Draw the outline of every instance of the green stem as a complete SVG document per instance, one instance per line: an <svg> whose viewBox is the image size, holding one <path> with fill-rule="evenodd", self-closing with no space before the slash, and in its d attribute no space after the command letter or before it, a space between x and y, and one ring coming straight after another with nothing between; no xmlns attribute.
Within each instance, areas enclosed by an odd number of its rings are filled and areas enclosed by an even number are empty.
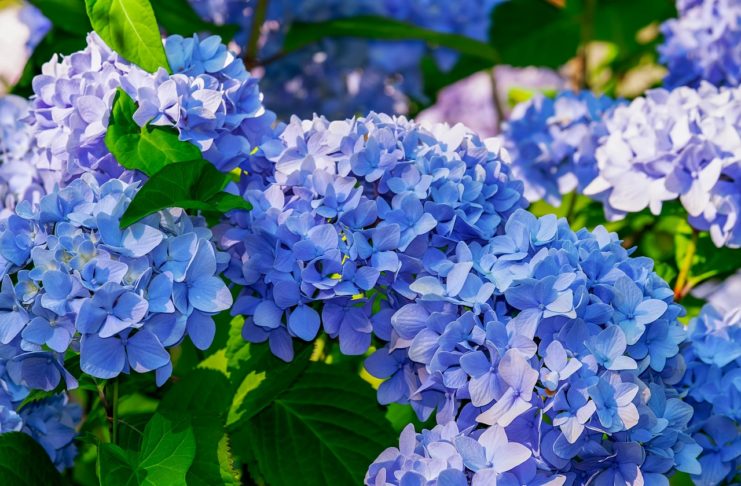
<svg viewBox="0 0 741 486"><path fill-rule="evenodd" d="M111 426L110 424L111 441L114 445L118 443L118 412L119 390L119 379L115 378L109 386L110 394L111 396L109 401L110 405L110 416Z"/></svg>
<svg viewBox="0 0 741 486"><path fill-rule="evenodd" d="M675 300L680 301L686 294L688 290L687 283L696 251L699 233L697 230L693 230L692 236L687 248L687 249L674 289Z"/></svg>
<svg viewBox="0 0 741 486"><path fill-rule="evenodd" d="M576 205L577 195L576 190L575 190L565 197L569 198L566 202L567 206L566 207L566 211L565 218L571 225Z"/></svg>
<svg viewBox="0 0 741 486"><path fill-rule="evenodd" d="M252 22L250 34L243 59L245 66L249 69L253 68L259 64L258 60L259 42L261 34L261 28L265 20L266 14L267 12L268 0L257 0L257 4L255 7L252 17Z"/></svg>
<svg viewBox="0 0 741 486"><path fill-rule="evenodd" d="M491 84L492 92L492 100L497 118L496 129L497 135L500 131L500 128L505 120L505 114L500 101L498 86L494 68L488 70L489 75Z"/></svg>
<svg viewBox="0 0 741 486"><path fill-rule="evenodd" d="M586 0L581 20L580 44L578 56L579 63L578 70L579 68L578 81L576 84L577 89L588 89L588 67L587 50L588 44L593 40L594 20L597 4L597 0Z"/></svg>

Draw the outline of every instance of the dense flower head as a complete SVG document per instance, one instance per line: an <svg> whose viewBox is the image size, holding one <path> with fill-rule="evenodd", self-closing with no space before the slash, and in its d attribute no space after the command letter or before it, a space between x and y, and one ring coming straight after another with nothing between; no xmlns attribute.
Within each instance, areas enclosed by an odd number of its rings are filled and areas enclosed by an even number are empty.
<svg viewBox="0 0 741 486"><path fill-rule="evenodd" d="M370 467L367 484L386 484L377 478L385 468L385 482L398 485L410 469L427 476L428 484L443 484L441 470L452 468L462 471L472 484L511 484L545 484L547 479L560 484L668 484L665 476L676 470L699 473L698 447L685 431L693 410L672 387L681 377L679 347L686 334L676 319L684 310L674 302L671 288L653 272L651 259L630 257L615 235L603 229L572 231L565 220L551 215L538 218L520 208L507 219L504 232L485 242L459 242L446 248L426 248L421 266L408 288L415 296L385 317L391 329L389 344L375 351L366 361L366 370L384 381L377 390L380 403L410 403L421 419L427 419L434 410L442 431L423 432L419 446L404 446L401 455L387 451ZM427 474L415 465L428 464Z"/></svg>
<svg viewBox="0 0 741 486"><path fill-rule="evenodd" d="M28 397L30 390L17 381L17 375L14 371L12 360L21 352L19 345L20 339L16 339L8 344L0 344L0 434L10 432L23 432L29 434L43 447L56 467L61 470L71 467L77 451L73 441L77 434L77 428L81 420L81 408L70 401L65 393L23 404L24 400Z"/></svg>
<svg viewBox="0 0 741 486"><path fill-rule="evenodd" d="M583 192L603 201L608 219L619 219L627 213L650 209L653 214L660 214L663 202L678 198L688 213L690 224L700 230L708 230L716 246L737 247L741 246L741 146L741 88L717 88L705 83L697 89L682 87L671 91L656 89L624 106L617 107L605 119L606 134L596 152L599 175Z"/></svg>
<svg viewBox="0 0 741 486"><path fill-rule="evenodd" d="M4 214L13 210L18 201L25 199L37 200L43 192L43 185L32 162L30 150L32 143L32 132L24 120L28 114L28 102L22 98L11 94L0 98L0 213Z"/></svg>
<svg viewBox="0 0 741 486"><path fill-rule="evenodd" d="M139 125L149 124L176 127L181 139L197 145L204 152L204 157L221 170L228 171L241 164L247 167L249 156L272 130L273 115L264 109L256 79L247 72L240 60L230 53L217 37L183 39L180 35L166 38L165 49L174 74L170 75L162 68L152 75L126 61L108 47L95 33L90 33L86 49L61 58L55 57L43 66L42 73L33 80L34 96L31 103L31 123L35 130L34 134L39 170L67 183L86 172L94 172L101 183L113 177L131 180L134 175L118 165L104 143L111 109L117 88L122 87L139 105L134 118Z"/></svg>
<svg viewBox="0 0 741 486"><path fill-rule="evenodd" d="M718 86L737 86L741 81L741 51L738 47L741 42L741 0L679 0L677 4L680 18L667 20L661 27L665 39L663 44L659 46L660 61L666 65L669 71L664 81L667 87L690 86L697 87L703 80Z"/></svg>
<svg viewBox="0 0 741 486"><path fill-rule="evenodd" d="M686 363L687 371L680 385L686 395L686 401L694 407L695 413L690 424L690 429L695 439L703 449L699 461L702 466L702 474L693 476L694 483L701 486L736 483L741 475L741 308L738 301L741 296L737 289L723 305L707 304L690 324L687 341L682 345L682 355Z"/></svg>
<svg viewBox="0 0 741 486"><path fill-rule="evenodd" d="M3 267L0 289L0 343L8 344L20 339L20 352L8 365L17 382L29 388L52 390L63 380L68 388L74 388L77 382L65 369L63 359L68 350L79 351L81 371L98 378L113 378L122 373L156 371L158 383L162 383L171 373L170 357L166 349L181 342L187 334L196 347L204 349L210 345L216 331L212 315L231 307L231 294L217 274L225 262L210 241L211 232L199 218L192 218L179 209L158 212L124 229L119 227L121 217L137 190L137 185L114 179L100 185L90 173L68 185L43 197L38 205L22 202L14 213L0 223L0 257Z"/></svg>
<svg viewBox="0 0 741 486"><path fill-rule="evenodd" d="M390 309L416 294L409 287L414 275L422 270L425 251L429 248L452 248L461 239L484 242L497 235L505 218L524 203L521 183L510 181L509 169L494 141L483 141L460 124L452 128L442 124L429 131L406 119L372 113L366 117L331 122L319 117L309 120L292 119L279 140L263 147L270 164L252 177L244 178L244 196L253 204L253 211L233 215L231 223L220 230L222 247L229 250L231 261L226 275L231 281L245 286L232 311L247 316L243 336L254 343L269 340L272 351L285 360L292 359L292 337L312 340L322 326L331 337L338 337L343 354L362 354L369 348L372 332L388 341L390 330L386 317ZM372 316L373 307L385 309ZM319 312L316 303L325 304Z"/></svg>
<svg viewBox="0 0 741 486"><path fill-rule="evenodd" d="M268 3L265 23L261 26L259 59L264 61L264 73L261 83L269 107L286 119L293 114L306 118L316 113L333 118L343 118L370 111L387 112L405 112L409 97L419 99L424 97L420 64L425 54L432 54L443 71L452 68L458 57L456 53L443 49L430 50L420 41L383 42L358 39L325 39L311 46L286 54L283 50L283 38L293 22L320 22L340 18L365 15L384 16L441 32L458 34L480 40L487 39L492 10L502 0L461 0L454 2L419 0L400 2L396 0L344 0L318 1L276 0ZM191 0L192 4L201 15L217 23L237 24L241 30L235 39L239 45L247 45L253 25L253 15L257 7L257 1Z"/></svg>
<svg viewBox="0 0 741 486"><path fill-rule="evenodd" d="M544 199L551 204L560 204L561 195L576 191L581 192L597 175L595 152L599 139L606 133L603 118L617 103L605 96L596 96L588 91L575 92L565 91L552 98L540 95L527 102L517 105L504 128L505 145L513 160L513 173L515 177L525 182L525 197L532 202Z"/></svg>

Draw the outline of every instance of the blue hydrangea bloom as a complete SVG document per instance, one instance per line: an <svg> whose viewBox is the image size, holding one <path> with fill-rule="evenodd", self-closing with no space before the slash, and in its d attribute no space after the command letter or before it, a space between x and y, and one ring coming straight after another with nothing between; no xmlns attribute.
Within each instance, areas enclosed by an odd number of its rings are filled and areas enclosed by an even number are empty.
<svg viewBox="0 0 741 486"><path fill-rule="evenodd" d="M584 193L603 202L609 220L621 219L626 213L636 212L649 208L653 214L659 214L664 201L679 199L689 215L690 224L700 230L708 230L716 246L741 247L741 220L738 213L741 208L741 122L738 113L741 92L740 88L717 88L703 83L699 88L678 88L672 91L661 89L652 90L627 105L617 107L605 119L606 136L602 138L596 152L598 176L584 189Z"/></svg>
<svg viewBox="0 0 741 486"><path fill-rule="evenodd" d="M690 322L687 341L682 345L682 355L686 363L687 370L680 386L687 395L686 400L696 409L689 426L693 436L702 449L699 460L703 472L692 477L697 486L713 486L738 482L741 472L741 309L738 305L738 293L729 295L730 299L717 307L712 304L705 305L698 316Z"/></svg>
<svg viewBox="0 0 741 486"><path fill-rule="evenodd" d="M171 373L170 356L166 349L181 342L187 336L201 349L208 347L214 337L215 325L211 316L230 307L233 301L230 292L218 276L226 263L226 256L216 251L211 241L211 232L200 218L191 218L183 210L175 209L159 212L123 230L119 228L120 218L137 190L137 185L114 179L99 185L91 173L86 175L45 196L36 205L26 202L19 204L15 213L0 223L0 259L3 265L3 281L0 290L0 343L8 344L20 339L21 351L9 365L18 382L30 388L55 389L63 379L69 389L75 386L74 378L63 368L63 356L68 350L79 351L82 371L98 378L113 378L122 373L156 371L158 384L164 382Z"/></svg>
<svg viewBox="0 0 741 486"><path fill-rule="evenodd" d="M539 95L530 100L515 107L503 130L505 145L512 158L513 175L525 183L525 197L531 202L544 200L553 205L560 205L561 195L576 191L581 192L597 175L595 152L599 139L606 133L603 118L617 103L605 96L596 96L587 90L577 93L566 91L557 95L555 99Z"/></svg>
<svg viewBox="0 0 741 486"><path fill-rule="evenodd" d="M42 74L34 78L30 115L35 143L36 166L42 175L65 184L86 172L93 172L101 183L111 178L130 180L136 176L117 164L105 145L104 138L116 89L121 86L139 105L134 120L142 126L147 124L176 127L181 139L197 145L204 152L204 157L221 170L228 171L240 165L249 169L249 159L260 143L272 136L274 115L264 109L256 79L247 72L242 62L227 50L218 37L184 39L179 36L171 36L165 40L165 49L174 74L169 76L163 68L152 75L128 63L109 48L95 33L90 33L86 49L60 59L55 57L42 67Z"/></svg>
<svg viewBox="0 0 741 486"><path fill-rule="evenodd" d="M7 215L20 200L26 199L31 200L38 199L44 192L44 185L37 172L32 161L30 149L32 144L32 132L25 120L28 115L29 104L27 100L14 95L0 96L0 213Z"/></svg>
<svg viewBox="0 0 741 486"><path fill-rule="evenodd" d="M669 88L684 86L698 87L703 80L718 86L737 86L741 81L741 53L737 47L741 42L741 3L737 0L681 0L676 3L679 11L679 18L665 21L660 28L665 38L663 44L659 46L660 60L670 70L663 83Z"/></svg>
<svg viewBox="0 0 741 486"><path fill-rule="evenodd" d="M391 330L381 321L378 332L390 341L366 360L368 373L384 380L378 391L379 402L409 403L423 420L435 410L438 427L413 440L413 431L405 430L399 449L386 450L369 469L365 484L408 484L407 475L422 484L668 484L667 477L677 470L695 474L701 470L697 457L701 449L687 431L693 408L680 399L675 370L683 367L678 345L687 337L677 317L683 314L668 285L653 272L653 263L647 258L631 258L615 236L604 229L572 231L565 220L549 216L539 218L520 208L507 219L503 232L484 241L463 241L443 247L427 246L408 288L412 294L388 311Z"/></svg>
<svg viewBox="0 0 741 486"><path fill-rule="evenodd" d="M441 69L449 71L458 59L457 53L444 49L430 50L424 43L416 41L383 42L360 39L325 39L313 45L285 55L282 50L285 34L294 22L320 22L340 18L364 15L384 16L441 32L457 34L484 41L488 38L492 10L501 0L471 0L451 2L416 0L401 2L397 0L341 0L319 1L276 0L268 2L265 23L261 26L258 58L263 61L261 85L266 94L266 103L284 119L292 115L309 118L314 112L332 118L344 118L371 111L391 113L406 112L409 98L422 99L424 95L420 63L425 55L431 54ZM251 0L191 0L191 4L204 17L218 24L235 24L241 28L235 39L240 46L246 45L253 26L253 15L258 2Z"/></svg>
<svg viewBox="0 0 741 486"><path fill-rule="evenodd" d="M65 393L29 403L21 407L21 403L29 395L29 389L19 383L13 359L22 352L19 348L20 337L8 344L0 344L0 433L21 431L30 435L43 447L59 471L72 467L77 451L74 441L81 418L82 410L78 405L70 402Z"/></svg>
<svg viewBox="0 0 741 486"><path fill-rule="evenodd" d="M331 122L321 117L302 121L295 117L276 142L263 146L270 165L257 174L243 177L243 195L253 204L253 211L236 213L219 231L221 244L232 256L226 275L233 282L245 286L231 312L247 316L243 336L254 343L268 340L274 353L287 361L292 358L292 337L312 340L321 327L332 337L339 337L342 352L360 355L368 349L374 328L372 306L399 307L416 293L408 287L423 267L426 248L447 249L462 239L485 242L500 232L503 219L524 204L521 184L510 180L509 169L496 146L485 142L461 126L449 127L441 125L430 131L406 119L370 113L367 117ZM382 335L390 328L378 322L376 334ZM325 303L321 313L314 309L313 302Z"/></svg>

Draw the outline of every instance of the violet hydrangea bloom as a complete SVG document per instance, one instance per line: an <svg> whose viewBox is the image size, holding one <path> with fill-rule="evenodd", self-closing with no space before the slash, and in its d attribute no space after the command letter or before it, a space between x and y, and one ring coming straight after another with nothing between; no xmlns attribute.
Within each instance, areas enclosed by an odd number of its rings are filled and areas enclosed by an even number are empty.
<svg viewBox="0 0 741 486"><path fill-rule="evenodd" d="M37 200L44 192L44 185L37 172L31 157L32 131L24 119L28 116L28 101L20 97L12 95L0 97L0 212L6 214L13 211L16 204L22 199Z"/></svg>
<svg viewBox="0 0 741 486"><path fill-rule="evenodd" d="M653 214L659 214L665 201L679 199L689 215L690 224L700 230L708 230L716 246L741 247L741 220L738 213L741 208L741 120L737 115L741 104L741 88L717 88L705 83L697 89L683 87L671 91L656 89L624 106L617 107L605 119L606 136L602 138L596 152L598 175L584 190L585 194L603 202L609 220L621 219L625 214L650 209Z"/></svg>
<svg viewBox="0 0 741 486"><path fill-rule="evenodd" d="M111 178L130 180L138 176L119 166L105 145L104 139L116 90L120 86L136 101L139 107L134 118L137 123L170 126L177 129L181 139L197 145L204 153L204 157L222 171L229 171L241 165L247 170L251 154L257 153L257 146L272 135L273 114L264 109L256 79L246 71L241 61L228 51L217 37L183 39L179 36L172 36L165 40L165 51L175 74L169 76L163 68L152 75L129 63L108 47L95 33L90 33L86 49L61 58L55 57L43 66L42 73L34 79L30 115L35 140L36 166L40 172L65 184L86 172L93 172L101 183Z"/></svg>
<svg viewBox="0 0 741 486"><path fill-rule="evenodd" d="M440 428L464 432L465 439L446 439L445 458L461 457L465 469L453 460L443 467L436 455L443 447L425 448L424 432L418 446L383 453L369 470L365 484L401 484L415 463L426 464L426 484L444 484L442 472L452 468L463 473L463 484L668 484L667 477L677 470L698 474L700 449L687 431L693 408L679 398L677 369L681 368L680 345L686 334L676 318L683 313L668 285L654 273L649 258L631 258L616 237L603 229L572 231L565 220L549 216L538 218L520 208L509 217L502 233L485 242L459 242L446 248L427 248L408 289L416 294L390 316L390 344L373 352L365 367L374 376L387 379L379 389L379 401L409 403L423 420L434 411ZM517 464L508 462L519 454L498 454L499 446L511 451L525 450Z"/></svg>
<svg viewBox="0 0 741 486"><path fill-rule="evenodd" d="M483 41L487 40L492 10L502 0L461 0L454 2L415 0L400 2L396 0L343 0L319 1L276 0L268 2L265 22L260 28L259 52L257 56L264 64L261 84L266 96L267 105L285 119L293 115L308 117L316 113L332 118L344 118L371 111L394 113L406 113L409 98L420 99L424 97L420 63L425 55L431 54L440 68L445 71L450 70L458 58L457 53L444 49L430 50L424 43L417 41L383 41L359 39L325 39L313 45L285 55L282 48L285 35L293 22L315 23L340 18L367 15L383 16L440 32L457 34ZM258 2L251 0L191 0L191 4L204 17L218 24L235 24L241 28L235 39L238 45L244 46L252 34L253 16Z"/></svg>
<svg viewBox="0 0 741 486"><path fill-rule="evenodd" d="M699 459L703 472L692 477L697 486L712 486L735 483L741 476L741 309L738 305L739 293L734 293L725 304L730 309L722 311L711 304L704 306L698 316L691 321L687 340L682 346L682 355L686 363L687 371L680 385L687 397L686 401L694 407L695 413L690 424L690 431L703 449Z"/></svg>
<svg viewBox="0 0 741 486"><path fill-rule="evenodd" d="M663 45L659 45L660 61L668 67L669 72L663 83L669 88L684 86L698 87L703 80L718 86L737 86L741 81L741 51L738 46L741 42L741 0L679 0L677 4L680 18L667 20L660 26L665 38Z"/></svg>
<svg viewBox="0 0 741 486"><path fill-rule="evenodd" d="M557 95L554 99L538 94L531 100L516 106L504 127L505 145L512 158L513 175L525 183L525 197L532 202L543 200L553 205L559 205L562 195L575 191L581 192L597 175L595 152L600 138L606 134L603 118L617 103L606 96L596 96L587 90L577 93L566 91Z"/></svg>
<svg viewBox="0 0 741 486"><path fill-rule="evenodd" d="M46 390L55 389L63 379L69 389L77 384L63 366L64 352L79 351L82 371L98 378L113 378L122 373L156 371L158 383L163 383L171 374L171 361L167 348L179 344L187 335L200 350L208 347L214 337L215 325L211 316L230 307L232 303L231 294L218 275L226 262L210 241L211 233L200 218L192 218L179 208L158 212L124 229L119 228L121 216L137 191L137 185L113 179L99 186L91 173L43 197L36 206L26 202L17 205L16 213L0 222L0 254L3 264L3 281L0 290L0 343L9 344L19 339L21 352L8 363L10 373L24 386Z"/></svg>
<svg viewBox="0 0 741 486"><path fill-rule="evenodd" d="M347 354L362 354L369 348L374 327L372 307L397 308L416 294L408 286L424 266L425 249L449 248L462 239L485 242L499 233L503 219L524 204L520 183L509 180L509 169L496 146L483 141L460 125L453 127L440 125L431 132L408 120L373 113L364 118L330 122L323 118L308 120L292 119L278 142L263 146L271 165L260 174L243 177L244 195L253 205L251 212L234 212L229 223L219 230L221 245L232 255L226 277L244 287L231 312L247 316L243 336L251 342L269 341L272 351L286 361L292 359L292 338L312 340L322 326L331 337L339 337L341 350ZM391 328L376 316L376 334L387 340ZM325 303L321 313L314 309L314 302Z"/></svg>
<svg viewBox="0 0 741 486"><path fill-rule="evenodd" d="M65 393L29 403L20 408L21 403L28 395L30 390L19 383L11 372L14 358L22 352L19 348L20 337L8 344L0 344L0 434L10 432L24 432L34 438L45 450L54 464L60 471L72 467L77 451L74 441L81 418L82 410L78 405L70 402Z"/></svg>

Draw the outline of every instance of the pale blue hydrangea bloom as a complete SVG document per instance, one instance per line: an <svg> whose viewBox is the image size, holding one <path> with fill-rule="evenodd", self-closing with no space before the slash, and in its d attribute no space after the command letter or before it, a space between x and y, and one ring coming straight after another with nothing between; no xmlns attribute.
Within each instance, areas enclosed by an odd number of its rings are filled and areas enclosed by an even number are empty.
<svg viewBox="0 0 741 486"><path fill-rule="evenodd" d="M660 26L665 39L659 47L660 61L667 66L669 72L663 83L669 88L684 86L698 87L703 80L718 86L737 86L741 80L741 15L741 0L678 0L679 18L666 21Z"/></svg>
<svg viewBox="0 0 741 486"><path fill-rule="evenodd" d="M605 118L606 136L602 138L596 152L599 175L583 190L586 194L603 202L609 220L620 219L628 213L649 209L658 216L665 201L679 199L689 215L690 224L700 230L708 230L716 246L741 247L741 189L741 119L738 115L741 104L741 88L717 88L703 83L699 88L678 88L672 91L661 89L652 90L628 104L617 108Z"/></svg>

